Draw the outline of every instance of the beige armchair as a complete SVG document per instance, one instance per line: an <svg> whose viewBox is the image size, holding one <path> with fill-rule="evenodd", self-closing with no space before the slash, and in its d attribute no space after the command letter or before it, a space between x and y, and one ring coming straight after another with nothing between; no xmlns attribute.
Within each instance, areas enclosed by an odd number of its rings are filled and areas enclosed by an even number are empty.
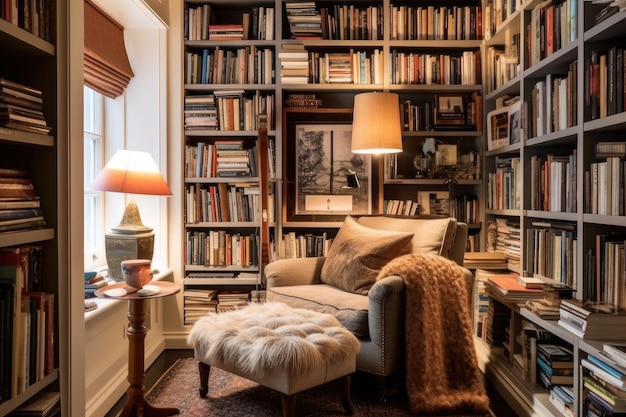
<svg viewBox="0 0 626 417"><path fill-rule="evenodd" d="M379 377L379 394L385 397L386 378L401 371L404 366L404 321L405 303L403 278L396 276L383 277L372 286L367 294L352 293L323 282L321 276L326 257L287 259L272 262L266 266L267 288L267 301L279 301L298 308L306 308L332 314L359 338L361 345L357 358L357 369ZM358 219L358 224L371 229L413 233L407 252L434 253L453 260L462 266L467 238L467 225L454 219L430 216L412 217L363 216ZM467 269L468 285L472 282L471 273Z"/></svg>

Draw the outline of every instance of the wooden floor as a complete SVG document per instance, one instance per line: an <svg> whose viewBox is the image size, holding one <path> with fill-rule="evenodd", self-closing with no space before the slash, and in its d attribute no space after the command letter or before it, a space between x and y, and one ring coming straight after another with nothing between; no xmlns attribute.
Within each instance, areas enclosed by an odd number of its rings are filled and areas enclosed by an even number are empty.
<svg viewBox="0 0 626 417"><path fill-rule="evenodd" d="M147 370L144 385L147 392L171 366L177 359L182 358L193 357L193 351L188 348L183 350L166 350L160 355L151 367ZM504 401L498 394L494 388L488 384L487 389L490 399L491 409L493 417L516 417L515 413ZM117 417L121 412L126 402L126 395L124 395L109 412L105 417Z"/></svg>

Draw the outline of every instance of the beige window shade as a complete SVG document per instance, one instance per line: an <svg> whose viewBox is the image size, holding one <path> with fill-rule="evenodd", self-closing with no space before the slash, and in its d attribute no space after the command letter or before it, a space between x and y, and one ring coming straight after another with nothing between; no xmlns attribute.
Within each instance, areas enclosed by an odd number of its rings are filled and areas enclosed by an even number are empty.
<svg viewBox="0 0 626 417"><path fill-rule="evenodd" d="M84 14L85 35L84 40L84 70L85 84L93 89L110 98L116 98L123 93L133 75L124 42L123 27L116 22L89 1L85 1Z"/></svg>

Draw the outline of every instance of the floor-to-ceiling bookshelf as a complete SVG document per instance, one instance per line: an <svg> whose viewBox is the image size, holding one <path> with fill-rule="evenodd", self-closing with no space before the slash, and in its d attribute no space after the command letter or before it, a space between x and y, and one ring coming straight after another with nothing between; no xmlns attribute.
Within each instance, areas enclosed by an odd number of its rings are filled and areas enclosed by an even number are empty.
<svg viewBox="0 0 626 417"><path fill-rule="evenodd" d="M540 276L548 282L561 282L576 288L575 298L596 300L623 305L624 299L609 292L611 277L600 270L600 260L608 259L603 244L597 245L608 235L618 235L624 232L623 179L615 177L613 190L599 194L596 187L607 184L606 180L593 184L594 163L606 163L607 156L598 151L598 143L619 143L624 130L623 83L594 84L593 61L597 55L598 80L624 74L623 69L608 65L609 55L619 51L624 33L625 12L618 12L596 24L596 17L604 7L581 1L548 3L527 1L521 3L489 2L491 16L495 16L488 31L484 47L501 57L488 62L507 62L496 71L491 67L485 104L485 115L506 107L506 99L519 95L521 114L520 140L514 143L510 141L487 151L485 162L487 183L486 190L496 190L496 172L502 171L501 176L511 178L511 187L505 190L510 193L512 205L499 205L496 197L487 196L486 223L494 222L500 231L517 234L518 260L511 258L510 269L521 274ZM510 355L499 354L500 347L489 346L481 340L477 343L485 372L520 415L560 415L560 411L549 401L548 391L539 385L525 381L516 368L512 354L521 352L522 346L516 341ZM584 341L561 327L554 320L545 320L514 304L508 303L509 323L506 327L514 341L524 321L545 330L573 349L575 363L589 354L598 354L598 343ZM577 371L574 383L573 415L584 415L584 400L581 396L582 372ZM563 32L550 34L550 25L536 24L549 14ZM542 183L541 176L546 170L557 176ZM615 154L618 168L624 158L619 152ZM538 241L547 237L545 246L538 246ZM622 88L620 101L615 90ZM490 128L488 117L485 125Z"/></svg>

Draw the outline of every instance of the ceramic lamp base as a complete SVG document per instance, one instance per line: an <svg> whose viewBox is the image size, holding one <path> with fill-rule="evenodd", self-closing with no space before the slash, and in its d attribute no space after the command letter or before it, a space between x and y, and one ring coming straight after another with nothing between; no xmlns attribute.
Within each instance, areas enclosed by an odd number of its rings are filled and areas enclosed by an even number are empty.
<svg viewBox="0 0 626 417"><path fill-rule="evenodd" d="M111 233L105 234L105 247L109 276L116 281L123 281L124 277L122 276L120 267L122 260L141 259L152 260L154 248L154 233L149 232L147 233L127 234Z"/></svg>

